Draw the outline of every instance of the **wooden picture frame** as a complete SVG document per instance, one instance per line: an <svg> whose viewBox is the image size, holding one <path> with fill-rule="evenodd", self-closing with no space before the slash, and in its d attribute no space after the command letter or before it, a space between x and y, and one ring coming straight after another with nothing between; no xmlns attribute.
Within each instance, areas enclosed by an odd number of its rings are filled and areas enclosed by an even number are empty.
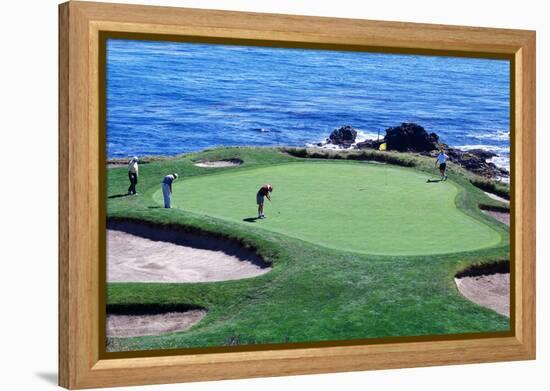
<svg viewBox="0 0 550 391"><path fill-rule="evenodd" d="M60 385L69 389L303 374L534 359L535 347L535 32L529 31L312 17L98 3L72 2L59 5L59 381ZM512 332L502 336L481 335L476 338L445 338L388 340L364 344L348 343L340 346L284 348L146 357L104 358L100 353L101 290L99 260L101 255L100 232L105 229L101 174L105 161L98 87L102 76L99 65L101 32L159 35L206 42L234 41L245 44L313 48L343 48L351 50L509 58L513 65L511 79L513 86L511 122L513 171L511 251L512 263Z"/></svg>

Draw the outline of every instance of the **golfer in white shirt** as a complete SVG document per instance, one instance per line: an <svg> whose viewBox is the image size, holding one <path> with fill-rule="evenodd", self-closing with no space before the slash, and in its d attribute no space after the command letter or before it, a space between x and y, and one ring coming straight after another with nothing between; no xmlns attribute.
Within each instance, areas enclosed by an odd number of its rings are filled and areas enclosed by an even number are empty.
<svg viewBox="0 0 550 391"><path fill-rule="evenodd" d="M130 184L129 188L128 189L128 195L137 195L136 186L138 182L138 174L139 170L138 163L138 157L133 157L130 161L128 167L128 173Z"/></svg>
<svg viewBox="0 0 550 391"><path fill-rule="evenodd" d="M441 176L441 181L443 181L447 179L446 170L446 162L449 157L449 156L445 154L443 150L440 150L440 152L436 159L436 167L439 163L439 168Z"/></svg>

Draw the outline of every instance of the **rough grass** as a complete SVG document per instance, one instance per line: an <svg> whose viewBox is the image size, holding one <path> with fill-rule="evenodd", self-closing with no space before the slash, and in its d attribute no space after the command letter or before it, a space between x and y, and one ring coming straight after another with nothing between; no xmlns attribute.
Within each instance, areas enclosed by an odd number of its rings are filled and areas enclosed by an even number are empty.
<svg viewBox="0 0 550 391"><path fill-rule="evenodd" d="M188 331L158 336L109 339L110 350L162 349L267 343L318 341L397 336L411 336L503 331L509 329L509 320L491 310L483 308L464 299L456 289L453 280L456 273L474 264L491 262L509 257L508 243L480 250L442 255L412 256L386 256L355 253L327 248L273 231L259 230L252 224L245 224L180 209L161 209L153 199L164 175L175 171L185 178L248 169L304 160L271 148L224 148L148 164L141 166L137 197L123 197L128 185L125 167L108 169L107 181L108 200L107 205L108 218L129 219L163 225L173 225L232 238L255 249L267 261L274 265L271 272L256 278L234 281L190 284L112 283L107 286L107 301L109 305L123 307L140 306L144 307L190 305L208 308L208 316ZM498 205L458 172L451 171L451 179L460 188L454 202L463 212L483 221L496 230L508 230L505 226L478 212L478 204ZM197 160L214 160L240 157L245 162L241 167L213 169L196 167L192 163Z"/></svg>

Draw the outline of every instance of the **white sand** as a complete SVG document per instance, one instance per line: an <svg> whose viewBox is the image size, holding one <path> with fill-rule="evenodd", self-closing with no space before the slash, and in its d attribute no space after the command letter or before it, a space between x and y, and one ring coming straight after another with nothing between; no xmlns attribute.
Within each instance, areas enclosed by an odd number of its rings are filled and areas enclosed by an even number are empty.
<svg viewBox="0 0 550 391"><path fill-rule="evenodd" d="M268 272L272 269L258 255L229 240L215 238L128 222L109 222L107 232L107 282L149 282L182 283L233 280L258 276ZM187 330L200 321L208 313L203 308L189 311L146 314L107 314L107 337L130 337L162 334Z"/></svg>
<svg viewBox="0 0 550 391"><path fill-rule="evenodd" d="M107 166L107 169L117 168L122 167L126 167L129 165L126 163L107 163L106 168Z"/></svg>
<svg viewBox="0 0 550 391"><path fill-rule="evenodd" d="M495 194L489 192L485 192L484 190L484 192L488 197L506 204L509 205L510 201L503 198Z"/></svg>
<svg viewBox="0 0 550 391"><path fill-rule="evenodd" d="M233 280L258 276L266 273L272 270L255 253L229 241L179 232L175 232L127 223L115 225L111 224L107 232L107 282L163 282L167 283L184 282L199 282Z"/></svg>
<svg viewBox="0 0 550 391"><path fill-rule="evenodd" d="M510 273L497 273L489 275L471 276L459 278L455 278L455 282L459 291L467 298L473 302L480 305L493 310L502 315L510 317Z"/></svg>
<svg viewBox="0 0 550 391"><path fill-rule="evenodd" d="M214 168L233 167L241 165L243 163L241 160L237 159L228 159L230 160L208 161L201 161L194 164L196 166L206 168Z"/></svg>
<svg viewBox="0 0 550 391"><path fill-rule="evenodd" d="M142 315L130 315L108 314L107 319L106 333L107 337L129 337L155 335L187 330L200 321L207 314L207 310L191 310L183 312L171 312L158 314Z"/></svg>
<svg viewBox="0 0 550 391"><path fill-rule="evenodd" d="M482 209L482 212L486 214L491 216L497 220L509 226L510 224L510 213L508 212L501 212L497 211L485 210Z"/></svg>

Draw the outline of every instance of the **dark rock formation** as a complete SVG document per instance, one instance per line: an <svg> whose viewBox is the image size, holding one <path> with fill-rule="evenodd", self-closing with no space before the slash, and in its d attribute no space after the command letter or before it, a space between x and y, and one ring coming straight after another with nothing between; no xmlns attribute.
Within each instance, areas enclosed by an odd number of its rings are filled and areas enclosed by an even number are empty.
<svg viewBox="0 0 550 391"><path fill-rule="evenodd" d="M509 177L509 172L505 169L498 167L493 163L486 160L498 156L496 153L482 149L462 150L450 147L446 144L440 143L439 148L443 149L448 156L450 161L453 162L474 173L487 178ZM432 151L428 153L423 153L423 155L436 157L439 151Z"/></svg>
<svg viewBox="0 0 550 391"><path fill-rule="evenodd" d="M347 148L351 147L352 144L354 144L357 136L357 131L351 126L347 125L342 127L338 129L333 130L328 139L327 138L327 143L329 143Z"/></svg>
<svg viewBox="0 0 550 391"><path fill-rule="evenodd" d="M490 178L499 177L508 177L509 173L508 171L495 165L495 164L486 160L497 155L488 151L480 150L475 150L463 151L451 148L447 153L450 157L450 160L460 165L466 169L481 176Z"/></svg>
<svg viewBox="0 0 550 391"><path fill-rule="evenodd" d="M403 152L422 152L431 151L438 148L439 138L435 133L428 133L422 126L412 123L403 123L399 126L386 129L385 142L386 140L388 150L395 150Z"/></svg>
<svg viewBox="0 0 550 391"><path fill-rule="evenodd" d="M483 159L488 159L499 156L499 155L493 152L481 149L471 149L466 151L468 153L476 156Z"/></svg>
<svg viewBox="0 0 550 391"><path fill-rule="evenodd" d="M439 150L443 149L448 156L450 161L455 163L472 172L483 177L490 178L509 177L509 172L505 169L499 167L487 160L499 155L495 153L481 149L463 150L450 147L447 144L440 142L438 134L432 133L428 133L422 126L412 123L403 123L399 126L386 129L386 136L379 140L370 139L355 143L357 132L352 126L345 126L334 130L325 143L318 143L317 146L323 147L330 143L345 148L372 149L378 150L381 144L387 142L387 149L403 152L411 152L435 158Z"/></svg>
<svg viewBox="0 0 550 391"><path fill-rule="evenodd" d="M356 146L359 149L379 149L380 145L386 141L383 140L385 139L375 140L368 139L357 143Z"/></svg>

